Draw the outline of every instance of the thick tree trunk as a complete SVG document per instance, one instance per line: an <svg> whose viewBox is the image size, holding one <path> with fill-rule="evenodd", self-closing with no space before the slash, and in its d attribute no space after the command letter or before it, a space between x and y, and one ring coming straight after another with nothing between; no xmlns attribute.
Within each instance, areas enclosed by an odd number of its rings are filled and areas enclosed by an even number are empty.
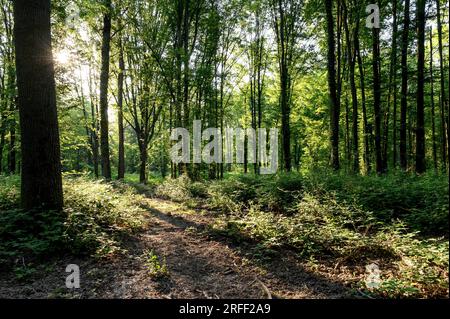
<svg viewBox="0 0 450 319"><path fill-rule="evenodd" d="M119 136L118 157L118 179L124 179L125 175L125 159L124 136L124 129L123 106L123 98L124 76L125 68L124 55L122 43L121 39L119 39L119 64L118 87L118 102L117 100L118 108L118 132Z"/></svg>
<svg viewBox="0 0 450 319"><path fill-rule="evenodd" d="M416 173L421 174L426 171L425 154L425 140L424 117L424 77L425 55L425 6L426 0L417 0L417 30L418 52L418 63L417 61L418 68L417 75L418 73L417 86L417 96L416 141Z"/></svg>
<svg viewBox="0 0 450 319"><path fill-rule="evenodd" d="M400 130L400 165L403 171L407 169L407 145L406 141L407 137L407 106L408 84L408 69L407 65L408 45L409 26L410 20L410 0L405 0L404 15L404 21L402 35L401 62L401 76L402 80L401 91Z"/></svg>
<svg viewBox="0 0 450 319"><path fill-rule="evenodd" d="M326 0L325 3L326 7L327 27L327 36L328 52L327 56L328 76L328 85L329 89L330 103L331 147L331 165L334 170L339 170L340 166L339 159L339 123L340 107L337 101L336 74L335 45L334 30L333 7L333 0Z"/></svg>
<svg viewBox="0 0 450 319"><path fill-rule="evenodd" d="M31 6L28 0L15 0L14 5L14 14L17 81L18 89L18 102L20 118L22 162L21 189L21 201L24 209L41 208L58 210L62 208L63 202L61 171L58 121L56 103L56 94L50 30L50 0L35 0Z"/></svg>
<svg viewBox="0 0 450 319"><path fill-rule="evenodd" d="M105 0L104 3L107 11L104 16L103 21L103 26L102 47L101 51L102 59L100 82L100 144L101 154L102 174L105 179L110 180L111 178L111 169L109 147L109 134L108 111L108 86L109 78L110 56L111 26L111 11L112 9L111 0Z"/></svg>

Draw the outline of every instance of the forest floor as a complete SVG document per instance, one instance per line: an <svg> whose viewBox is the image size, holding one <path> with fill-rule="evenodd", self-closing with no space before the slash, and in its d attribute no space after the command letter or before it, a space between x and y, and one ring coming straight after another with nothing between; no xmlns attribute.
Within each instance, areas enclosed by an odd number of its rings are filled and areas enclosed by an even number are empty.
<svg viewBox="0 0 450 319"><path fill-rule="evenodd" d="M348 286L343 284L344 280L332 274L332 267L326 266L322 269L310 269L306 263L297 259L290 251L279 252L276 258L267 258L260 256L254 244L248 241L238 243L222 236L208 231L216 218L214 212L187 208L182 204L155 198L145 198L144 206L147 210L148 226L142 231L123 240L127 251L109 260L90 257L74 257L68 256L48 262L46 266L31 276L32 280L20 281L12 274L0 273L0 298L247 298L351 298L356 296ZM68 264L77 264L80 268L80 289L67 289L64 283L68 274L64 270ZM149 265L153 267L153 272L149 270Z"/></svg>

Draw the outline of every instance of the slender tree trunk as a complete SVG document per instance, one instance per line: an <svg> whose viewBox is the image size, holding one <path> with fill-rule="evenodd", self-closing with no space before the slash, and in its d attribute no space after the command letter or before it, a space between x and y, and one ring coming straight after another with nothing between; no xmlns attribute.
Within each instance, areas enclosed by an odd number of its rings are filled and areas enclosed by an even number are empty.
<svg viewBox="0 0 450 319"><path fill-rule="evenodd" d="M125 67L123 47L121 38L118 42L119 50L119 64L118 87L118 132L119 136L118 159L118 179L124 179L125 175L125 158L124 135L124 130L123 107L123 95L124 77Z"/></svg>
<svg viewBox="0 0 450 319"><path fill-rule="evenodd" d="M360 50L359 37L355 37L354 41L355 45L355 49L357 56L357 58L359 73L361 92L361 98L363 121L364 143L364 160L366 172L368 174L370 174L371 170L370 156L369 137L369 129L367 115L366 105L365 86L365 82L364 69Z"/></svg>
<svg viewBox="0 0 450 319"><path fill-rule="evenodd" d="M59 135L56 101L56 93L51 42L50 19L50 13L51 9L50 0L36 0L32 6L27 0L15 0L14 5L14 33L15 39L19 113L20 117L22 159L21 180L21 201L24 209L41 208L61 210L63 203Z"/></svg>
<svg viewBox="0 0 450 319"><path fill-rule="evenodd" d="M110 180L111 178L111 169L109 147L108 99L108 86L109 78L110 56L111 26L111 13L112 7L111 0L105 0L104 3L107 11L104 16L103 21L103 25L102 48L101 52L102 58L102 62L100 80L100 144L101 154L102 174L105 179Z"/></svg>
<svg viewBox="0 0 450 319"><path fill-rule="evenodd" d="M373 83L374 105L375 127L375 144L376 166L376 171L379 175L384 172L383 167L382 155L381 142L381 97L380 74L380 50L379 35L380 29L374 27L372 30L373 43L372 41L373 49L373 57L372 61L373 73Z"/></svg>
<svg viewBox="0 0 450 319"><path fill-rule="evenodd" d="M148 156L147 149L147 145L144 144L146 143L140 142L139 146L140 154L140 183L145 184L147 184L147 176L146 169Z"/></svg>
<svg viewBox="0 0 450 319"><path fill-rule="evenodd" d="M430 59L429 63L430 71L429 69L430 75L430 90L431 110L432 132L432 136L433 158L433 162L435 171L436 173L438 169L437 154L436 131L435 118L435 114L434 91L434 86L433 63L433 43L432 39L433 35L432 28L430 28Z"/></svg>
<svg viewBox="0 0 450 319"><path fill-rule="evenodd" d="M280 88L281 86L280 95L281 112L282 140L283 150L284 168L286 172L291 172L291 166L290 133L290 98L289 100L290 83L287 52L287 44L285 30L287 24L284 10L282 7L282 1L278 0L278 6L280 18L279 25L279 33L280 59Z"/></svg>
<svg viewBox="0 0 450 319"><path fill-rule="evenodd" d="M440 0L436 0L437 12L438 41L438 45L440 65L440 102L441 124L441 137L442 141L441 145L442 149L442 162L443 170L446 170L447 164L447 150L449 147L447 137L448 139L447 129L448 124L446 118L445 109L447 97L445 88L444 67L443 47L442 38L442 30L441 9Z"/></svg>
<svg viewBox="0 0 450 319"><path fill-rule="evenodd" d="M327 56L328 76L328 82L330 102L331 147L331 165L334 170L339 170L340 166L339 159L339 127L340 107L337 101L336 74L335 45L335 40L333 12L333 0L325 0L327 23L327 36L328 52Z"/></svg>
<svg viewBox="0 0 450 319"><path fill-rule="evenodd" d="M347 52L349 64L349 75L350 85L352 100L352 120L353 160L353 172L358 173L360 169L359 156L359 138L358 133L359 129L358 120L358 101L356 84L355 77L356 52L355 48L354 41L350 38L349 21L352 21L351 17L348 12L348 9L345 5L345 16L346 16L344 21L345 25L346 38L347 46ZM359 36L359 23L357 23L353 32L353 36L354 38Z"/></svg>
<svg viewBox="0 0 450 319"><path fill-rule="evenodd" d="M397 83L396 79L397 65L397 35L398 31L397 12L397 8L398 0L394 0L393 5L393 30L392 34L391 55L389 78L389 88L387 105L387 109L385 113L384 127L383 152L383 161L384 171L388 171L388 159L389 137L389 126L391 106L392 101L394 113L393 114L393 154L394 152L393 159L394 157L393 163L394 169L396 164L396 133L397 93Z"/></svg>
<svg viewBox="0 0 450 319"><path fill-rule="evenodd" d="M406 128L407 122L407 112L408 104L407 106L408 90L408 69L407 65L408 45L409 26L410 20L410 0L405 0L404 15L404 21L402 35L401 62L401 72L402 82L401 89L400 132L400 165L403 171L407 169L407 145L406 141L407 137L407 132Z"/></svg>
<svg viewBox="0 0 450 319"><path fill-rule="evenodd" d="M425 154L425 144L424 111L424 78L425 56L425 8L426 0L417 0L417 29L418 51L418 65L417 96L416 142L416 171L419 175L426 171Z"/></svg>

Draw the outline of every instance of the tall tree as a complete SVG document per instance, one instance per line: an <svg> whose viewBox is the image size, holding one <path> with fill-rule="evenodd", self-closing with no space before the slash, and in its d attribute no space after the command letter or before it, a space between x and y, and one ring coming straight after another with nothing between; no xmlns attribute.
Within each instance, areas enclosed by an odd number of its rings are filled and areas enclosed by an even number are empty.
<svg viewBox="0 0 450 319"><path fill-rule="evenodd" d="M279 70L280 84L280 98L281 120L282 143L284 171L290 172L292 164L291 157L291 130L290 119L292 99L292 84L293 68L295 61L295 45L299 38L300 16L302 0L272 0L272 5L274 28L276 36L277 46L277 53Z"/></svg>
<svg viewBox="0 0 450 319"><path fill-rule="evenodd" d="M417 81L417 102L416 125L416 162L415 164L416 168L416 172L420 174L425 172L426 168L425 159L425 145L424 112L424 83L425 51L425 0L417 0L416 11L417 9L417 32L418 50L417 73L418 76Z"/></svg>
<svg viewBox="0 0 450 319"><path fill-rule="evenodd" d="M381 82L380 74L381 70L380 57L380 29L375 27L372 30L372 58L373 80L374 109L375 125L375 145L376 167L376 171L378 174L383 173L384 169L383 164L381 144L381 86L380 82Z"/></svg>
<svg viewBox="0 0 450 319"><path fill-rule="evenodd" d="M101 158L102 174L104 178L108 180L111 179L111 166L110 161L109 138L108 106L108 86L109 80L110 58L111 28L111 24L112 4L111 0L104 0L104 7L105 11L103 19L102 45L101 52L102 61L101 62L100 89L100 142Z"/></svg>
<svg viewBox="0 0 450 319"><path fill-rule="evenodd" d="M441 7L440 0L436 0L437 14L437 24L438 40L438 44L440 67L440 104L441 126L441 138L442 160L442 166L445 171L447 164L447 149L450 149L448 143L448 133L447 135L448 121L445 112L447 97L445 87L444 61L443 52L442 29L441 11Z"/></svg>
<svg viewBox="0 0 450 319"><path fill-rule="evenodd" d="M125 64L124 58L124 54L122 40L119 36L118 44L119 54L119 64L118 87L117 99L118 115L118 132L119 136L118 159L118 179L123 179L125 176L125 157L124 134L124 129L123 106L123 96Z"/></svg>
<svg viewBox="0 0 450 319"><path fill-rule="evenodd" d="M57 116L55 83L51 41L50 18L51 5L49 0L36 0L31 6L28 0L15 0L14 5L14 28L19 111L20 117L22 162L21 179L21 196L22 206L26 209L42 207L48 209L61 209L63 204L58 120Z"/></svg>
<svg viewBox="0 0 450 319"><path fill-rule="evenodd" d="M401 77L402 81L401 88L401 94L400 129L400 143L399 147L400 155L400 165L403 171L407 169L407 145L406 141L407 137L407 114L408 104L407 100L408 90L408 68L407 66L408 48L409 26L410 22L410 0L405 0L404 7L404 19L402 35L401 50Z"/></svg>
<svg viewBox="0 0 450 319"><path fill-rule="evenodd" d="M431 110L432 132L432 146L433 162L435 171L436 173L438 168L437 153L436 133L435 114L434 90L434 85L433 62L433 31L431 26L430 29L429 35L430 51L429 69L430 75L430 90Z"/></svg>
<svg viewBox="0 0 450 319"><path fill-rule="evenodd" d="M325 0L326 17L327 25L327 41L328 49L327 53L328 83L330 103L330 114L331 136L331 165L334 170L339 170L340 166L339 159L339 128L340 106L338 102L337 96L336 73L335 44L334 22L333 13L333 0Z"/></svg>
<svg viewBox="0 0 450 319"><path fill-rule="evenodd" d="M393 0L393 24L391 50L391 56L389 78L388 99L387 108L385 113L383 147L383 160L384 170L387 171L388 167L388 157L389 135L389 124L391 109L391 102L393 105L393 134L392 138L393 160L393 167L395 168L397 164L397 60L397 47L398 25L398 19L397 15L398 9L398 0Z"/></svg>
<svg viewBox="0 0 450 319"><path fill-rule="evenodd" d="M347 5L344 1L344 22L347 46L347 56L349 72L349 78L351 91L352 101L352 125L353 167L353 172L358 173L360 168L359 161L359 138L358 133L359 129L358 120L358 100L355 76L356 52L354 42L352 39L359 36L359 17L357 14L357 22L353 29L352 34L350 32L349 24L353 22L353 14L354 2L349 2L352 6L351 8L347 8Z"/></svg>

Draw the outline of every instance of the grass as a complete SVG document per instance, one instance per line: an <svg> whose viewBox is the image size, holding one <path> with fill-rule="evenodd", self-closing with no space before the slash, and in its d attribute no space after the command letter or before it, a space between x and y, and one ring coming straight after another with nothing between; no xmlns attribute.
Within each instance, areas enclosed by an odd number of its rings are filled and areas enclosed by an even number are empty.
<svg viewBox="0 0 450 319"><path fill-rule="evenodd" d="M317 172L309 175L282 175L267 177L260 177L240 175L213 182L193 183L186 177L166 181L156 189L158 195L172 200L201 203L211 210L223 212L211 231L231 238L239 242L249 240L270 253L287 249L318 266L322 263L334 264L355 278L353 287L367 295L390 298L407 297L433 298L438 297L448 297L448 177L428 175L419 177L399 173L388 177L340 175ZM365 267L372 263L378 264L381 271L381 284L376 287L369 287L365 282Z"/></svg>
<svg viewBox="0 0 450 319"><path fill-rule="evenodd" d="M144 210L140 208L139 203L141 199L133 187L117 182L108 183L94 180L84 177L63 177L65 205L62 212L44 211L24 211L18 208L20 178L0 176L0 264L7 265L12 265L17 258L35 258L49 256L56 253L90 254L95 256L106 257L122 251L121 242L122 238L139 230L145 225Z"/></svg>
<svg viewBox="0 0 450 319"><path fill-rule="evenodd" d="M24 212L18 208L20 180L17 176L0 176L0 264L10 264L29 256L47 256L54 253L67 251L104 257L123 252L122 239L144 227L141 192L183 203L184 207L201 206L202 211L214 211L215 222L210 231L240 242L247 241L256 243L261 258L276 258L276 253L287 251L296 255L315 270L326 264L330 273L337 272L337 277L347 277L353 288L369 296L387 298L433 298L448 297L448 234L448 215L449 201L447 176L424 175L420 177L399 173L383 177L350 175L315 172L307 175L294 174L265 177L234 175L220 181L192 182L185 176L175 179L150 178L149 185L144 186L137 183L134 176L128 176L125 183L96 181L86 177L64 177L65 207L63 213L47 212ZM151 250L145 252L142 257L152 276L158 277L167 275L166 263ZM380 284L373 286L367 283L366 265L376 264L380 271ZM16 276L22 278L29 276L35 269L15 263Z"/></svg>

